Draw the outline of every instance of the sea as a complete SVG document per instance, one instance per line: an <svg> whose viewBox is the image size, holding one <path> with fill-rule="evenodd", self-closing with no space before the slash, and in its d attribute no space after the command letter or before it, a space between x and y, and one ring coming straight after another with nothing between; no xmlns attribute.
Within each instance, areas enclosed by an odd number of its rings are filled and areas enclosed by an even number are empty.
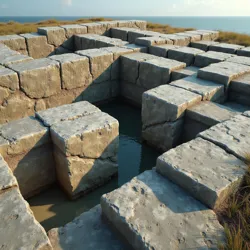
<svg viewBox="0 0 250 250"><path fill-rule="evenodd" d="M169 17L157 16L106 16L106 18L110 18L118 20L127 20L131 19L140 20L145 20L149 22L162 24L166 24L170 25L174 27L179 27L201 29L209 29L225 31L230 31L240 33L250 34L250 16L238 17L197 17L199 16L191 17L173 16ZM76 20L82 18L92 18L89 16L5 16L0 17L0 22L5 22L14 21L22 23L34 22L38 22L44 20L50 19L65 20Z"/></svg>

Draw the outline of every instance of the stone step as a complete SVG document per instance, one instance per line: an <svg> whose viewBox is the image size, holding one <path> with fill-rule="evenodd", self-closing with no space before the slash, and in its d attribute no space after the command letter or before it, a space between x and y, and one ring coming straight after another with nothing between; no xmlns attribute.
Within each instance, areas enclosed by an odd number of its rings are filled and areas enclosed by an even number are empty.
<svg viewBox="0 0 250 250"><path fill-rule="evenodd" d="M120 240L119 236L114 233L106 221L102 217L102 213L100 205L98 205L87 212L82 214L71 222L67 224L63 227L51 229L48 233L48 236L54 250L80 250L84 249L91 250L95 250L99 249L104 250L127 250L132 249Z"/></svg>
<svg viewBox="0 0 250 250"><path fill-rule="evenodd" d="M149 49L149 54L151 54L157 56L166 58L167 56L167 52L168 54L169 49L175 49L180 48L180 46L168 44L164 44L162 45L158 45L150 46Z"/></svg>
<svg viewBox="0 0 250 250"><path fill-rule="evenodd" d="M247 48L244 48L237 50L237 55L241 56L250 57L250 47L245 47Z"/></svg>
<svg viewBox="0 0 250 250"><path fill-rule="evenodd" d="M190 66L182 69L176 70L175 69L172 73L171 78L171 82L174 81L179 80L186 77L196 75L199 69L199 68L194 66Z"/></svg>
<svg viewBox="0 0 250 250"><path fill-rule="evenodd" d="M250 66L250 59L249 57L241 56L234 56L229 58L225 61L236 63L245 65Z"/></svg>
<svg viewBox="0 0 250 250"><path fill-rule="evenodd" d="M218 42L210 41L197 41L195 42L191 42L190 46L194 48L200 49L204 51L208 51L209 50L209 46L211 45L218 44Z"/></svg>
<svg viewBox="0 0 250 250"><path fill-rule="evenodd" d="M209 50L214 51L226 53L232 54L236 54L237 50L243 49L245 47L243 46L234 44L222 43L218 43L220 44L216 44L209 46Z"/></svg>
<svg viewBox="0 0 250 250"><path fill-rule="evenodd" d="M158 37L143 37L141 38L137 38L135 42L135 44L143 46L147 46L147 47L155 45L168 44L173 44L173 41L169 39Z"/></svg>
<svg viewBox="0 0 250 250"><path fill-rule="evenodd" d="M101 199L101 206L104 215L131 245L135 249L155 249L159 250L186 249L216 249L219 243L224 241L223 227L217 221L215 213L189 195L182 189L159 174L154 169L143 173L113 192L103 195Z"/></svg>

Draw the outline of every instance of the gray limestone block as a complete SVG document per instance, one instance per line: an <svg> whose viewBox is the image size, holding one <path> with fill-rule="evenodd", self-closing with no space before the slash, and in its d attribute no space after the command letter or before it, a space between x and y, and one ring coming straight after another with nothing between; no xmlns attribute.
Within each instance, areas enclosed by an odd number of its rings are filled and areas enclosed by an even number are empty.
<svg viewBox="0 0 250 250"><path fill-rule="evenodd" d="M182 48L173 49L169 49L168 54L168 58L183 62L187 64L187 66L189 66L193 64L195 60L195 57L199 54L204 53L204 51L198 49L187 47L180 47Z"/></svg>
<svg viewBox="0 0 250 250"><path fill-rule="evenodd" d="M242 75L246 74L246 73L250 72L250 66L243 65L229 62L219 62L221 63L212 64L204 68L199 69L198 73L198 77L204 79L204 80L208 80L223 84L227 87L231 81Z"/></svg>
<svg viewBox="0 0 250 250"><path fill-rule="evenodd" d="M239 56L234 56L229 58L225 61L236 63L250 66L250 59L249 57Z"/></svg>
<svg viewBox="0 0 250 250"><path fill-rule="evenodd" d="M221 206L232 192L235 191L241 182L246 170L245 164L234 156L228 153L214 144L200 138L196 139L170 150L159 157L158 156L156 167L158 172L178 185L191 194L192 196L200 201L207 206L213 209Z"/></svg>
<svg viewBox="0 0 250 250"><path fill-rule="evenodd" d="M76 35L74 36L75 50L81 50L92 49L96 48L96 38L99 37L95 34L86 34L82 35Z"/></svg>
<svg viewBox="0 0 250 250"><path fill-rule="evenodd" d="M178 69L184 68L187 64L173 60L172 60L165 58L157 58L155 59L148 59L150 60L140 62L139 72L139 76L136 82L137 85L141 86L147 90L161 85L169 83L172 71Z"/></svg>
<svg viewBox="0 0 250 250"><path fill-rule="evenodd" d="M11 64L20 63L21 63L33 60L33 58L26 55L20 54L16 54L18 55L11 55L6 57L2 60L0 60L0 64L4 66L8 66L7 67L11 65Z"/></svg>
<svg viewBox="0 0 250 250"><path fill-rule="evenodd" d="M144 46L142 46L134 44L127 44L121 47L133 50L133 52L138 52L147 53L148 51L148 47Z"/></svg>
<svg viewBox="0 0 250 250"><path fill-rule="evenodd" d="M33 213L30 208L28 203L24 200L18 188L14 188L0 195L0 207L1 211L0 216L0 231L3 232L0 236L1 247L4 249L8 249L12 250L17 249L25 249L30 250L35 249L48 250L52 249L52 247L45 231L41 225L35 220Z"/></svg>
<svg viewBox="0 0 250 250"><path fill-rule="evenodd" d="M240 56L250 57L250 47L245 47L247 48L242 48L237 50L237 55Z"/></svg>
<svg viewBox="0 0 250 250"><path fill-rule="evenodd" d="M117 236L110 228L102 217L102 213L100 205L98 205L88 211L83 213L71 222L67 224L63 227L51 229L48 233L48 236L54 250L79 250L84 249L95 250L99 249L106 250L123 250L127 249Z"/></svg>
<svg viewBox="0 0 250 250"><path fill-rule="evenodd" d="M231 101L236 102L240 104L250 106L250 103L249 94L240 93L240 92L229 91L228 96L228 100Z"/></svg>
<svg viewBox="0 0 250 250"><path fill-rule="evenodd" d="M134 31L136 32L137 30L133 28L124 27L122 28L111 28L111 29L110 33L112 38L116 38L120 39L124 41L128 41L128 32L130 31Z"/></svg>
<svg viewBox="0 0 250 250"><path fill-rule="evenodd" d="M0 196L1 194L1 193L6 191L11 188L19 186L16 179L9 167L8 165L1 155L0 156Z"/></svg>
<svg viewBox="0 0 250 250"><path fill-rule="evenodd" d="M188 37L180 36L179 36L175 34L161 34L160 37L167 39L168 39L172 40L174 45L181 46L188 46L190 43L190 39Z"/></svg>
<svg viewBox="0 0 250 250"><path fill-rule="evenodd" d="M61 90L60 66L58 62L45 58L43 59L38 59L18 64L11 65L11 68L18 73L20 81L20 87L22 91L26 93L30 98L38 98L47 97L55 94Z"/></svg>
<svg viewBox="0 0 250 250"><path fill-rule="evenodd" d="M200 49L206 51L210 50L209 49L209 46L219 44L219 42L211 41L198 41L194 42L191 42L190 46L194 48Z"/></svg>
<svg viewBox="0 0 250 250"><path fill-rule="evenodd" d="M0 67L0 86L4 88L10 89L10 90L14 91L18 89L19 89L19 81L17 73L10 69L4 67Z"/></svg>
<svg viewBox="0 0 250 250"><path fill-rule="evenodd" d="M76 53L80 55L88 57L90 62L90 68L92 76L92 78L95 83L100 83L106 81L111 80L111 66L113 62L113 53L100 49L88 49L90 50L85 50L77 51Z"/></svg>
<svg viewBox="0 0 250 250"><path fill-rule="evenodd" d="M71 53L71 54L56 55L54 56L48 57L51 59L56 61L60 63L61 70L61 74L62 88L65 89L72 89L80 87L87 86L92 82L92 77L90 71L89 59L86 57Z"/></svg>
<svg viewBox="0 0 250 250"><path fill-rule="evenodd" d="M56 54L54 55L59 55L73 53L73 50L71 50L62 46L59 46L59 47L55 49L54 53L50 54L52 55Z"/></svg>
<svg viewBox="0 0 250 250"><path fill-rule="evenodd" d="M85 26L80 25L76 24L73 24L69 25L63 25L59 26L62 27L65 31L67 39L68 38L72 37L73 35L80 34L86 34L87 32L87 27Z"/></svg>
<svg viewBox="0 0 250 250"><path fill-rule="evenodd" d="M124 41L121 40L121 39L105 37L103 36L99 36L96 40L96 48L100 48L113 46L117 46L119 47L124 46L128 44L128 42Z"/></svg>
<svg viewBox="0 0 250 250"><path fill-rule="evenodd" d="M133 24L134 27L137 28L141 29L142 30L146 30L147 28L147 22L143 20L131 20Z"/></svg>
<svg viewBox="0 0 250 250"><path fill-rule="evenodd" d="M145 31L139 30L129 30L128 32L127 41L130 43L135 43L136 39L141 37L145 37L149 36L145 34Z"/></svg>
<svg viewBox="0 0 250 250"><path fill-rule="evenodd" d="M137 38L135 42L135 44L143 46L147 46L148 47L153 45L168 44L173 44L173 41L172 40L158 37L143 37L141 38Z"/></svg>
<svg viewBox="0 0 250 250"><path fill-rule="evenodd" d="M38 33L29 33L25 34L21 34L21 36L25 38L29 55L35 59L46 57L51 54L54 50L54 46L49 44L48 45L47 37Z"/></svg>
<svg viewBox="0 0 250 250"><path fill-rule="evenodd" d="M237 50L242 49L245 47L243 46L234 44L220 43L218 44L216 44L209 46L209 50L214 51L221 52L225 53L236 54Z"/></svg>
<svg viewBox="0 0 250 250"><path fill-rule="evenodd" d="M218 221L215 213L189 195L182 189L159 174L155 170L147 171L136 177L126 184L110 193L103 195L101 199L101 205L103 213L117 230L122 234L135 250L148 249L166 250L179 249L216 249L220 241L224 243L224 232L223 228Z"/></svg>
<svg viewBox="0 0 250 250"><path fill-rule="evenodd" d="M187 77L183 79L175 81L170 83L171 86L179 87L192 92L198 94L202 96L202 100L208 100L216 102L222 102L226 99L224 88L225 90L224 85L209 81L198 78L197 77L196 75L188 77Z"/></svg>
<svg viewBox="0 0 250 250"><path fill-rule="evenodd" d="M186 31L183 33L187 34L200 35L201 39L200 40L206 41L210 41L212 38L211 34L207 32L203 31L193 30L189 31Z"/></svg>
<svg viewBox="0 0 250 250"><path fill-rule="evenodd" d="M92 114L96 112L101 112L99 108L98 108L86 101L80 101L82 102L71 103L73 104L68 104L53 108L45 110L38 112L36 112L36 117L42 121L44 125L49 127L56 123L65 121L70 120L78 119L78 118Z"/></svg>
<svg viewBox="0 0 250 250"><path fill-rule="evenodd" d="M16 51L9 49L5 49L5 48L1 50L0 51L0 59L1 61L6 59L6 58L11 56L20 55L20 53Z"/></svg>
<svg viewBox="0 0 250 250"><path fill-rule="evenodd" d="M23 52L23 53L27 52L27 48L26 46L25 39L22 37L18 35L7 35L5 36L0 36L0 43L2 43L9 47L11 49L17 51Z"/></svg>
<svg viewBox="0 0 250 250"><path fill-rule="evenodd" d="M87 28L87 33L94 34L102 35L105 34L106 30L107 30L107 26L105 24L99 23L83 23L79 25L83 26Z"/></svg>
<svg viewBox="0 0 250 250"><path fill-rule="evenodd" d="M66 40L66 36L65 29L60 27L42 27L38 28L38 33L42 35L46 35L48 40L48 43L57 47L58 46L59 46Z"/></svg>
<svg viewBox="0 0 250 250"><path fill-rule="evenodd" d="M168 54L169 49L176 49L181 47L178 46L169 44L166 44L162 45L158 45L150 46L149 49L149 54L151 54L157 56L166 58L167 56L167 52Z"/></svg>
<svg viewBox="0 0 250 250"><path fill-rule="evenodd" d="M97 22L105 26L106 28L106 32L104 34L105 36L109 36L110 38L111 34L111 29L114 28L118 27L118 21L100 21L102 22Z"/></svg>
<svg viewBox="0 0 250 250"><path fill-rule="evenodd" d="M219 37L219 31L209 30L197 30L195 31L200 32L209 33L211 35L211 39L214 40L218 39Z"/></svg>
<svg viewBox="0 0 250 250"><path fill-rule="evenodd" d="M242 113L246 111L250 110L250 106L246 105L243 105L236 102L226 101L228 102L224 102L223 105L224 106L230 110L237 113Z"/></svg>
<svg viewBox="0 0 250 250"><path fill-rule="evenodd" d="M135 22L131 20L119 20L117 21L118 23L118 27L122 27L133 28L139 28L135 26Z"/></svg>
<svg viewBox="0 0 250 250"><path fill-rule="evenodd" d="M97 158L106 158L114 156L117 154L118 147L119 141L119 124L117 120L105 113L93 113L93 114L73 120L69 120L61 123L57 123L51 126L50 131L52 138L53 143L67 156L77 156L96 159Z"/></svg>
<svg viewBox="0 0 250 250"><path fill-rule="evenodd" d="M175 33L175 35L186 37L188 38L189 42L192 42L199 41L203 38L202 37L201 35L197 33L193 33L179 32L180 33Z"/></svg>
<svg viewBox="0 0 250 250"><path fill-rule="evenodd" d="M249 136L250 130L250 118L242 115L238 115L228 120L218 124L203 132L198 135L200 137L206 140L210 141L219 146L228 152L243 160L246 160L246 155L249 151L249 146L250 140Z"/></svg>
<svg viewBox="0 0 250 250"><path fill-rule="evenodd" d="M229 88L229 92L237 92L243 95L246 94L246 95L250 95L250 73L246 74L245 74L237 78L232 81L231 82Z"/></svg>
<svg viewBox="0 0 250 250"><path fill-rule="evenodd" d="M233 56L232 54L225 53L212 51L208 51L208 52L200 54L195 57L195 60L194 65L198 67L205 67L210 65L211 64L220 62L224 61Z"/></svg>
<svg viewBox="0 0 250 250"><path fill-rule="evenodd" d="M172 73L171 77L171 81L175 81L189 76L193 76L193 75L197 74L199 68L194 66L190 66L182 69L173 70Z"/></svg>
<svg viewBox="0 0 250 250"><path fill-rule="evenodd" d="M147 91L143 94L142 101L142 120L143 128L154 125L160 124L162 123L175 121L183 116L187 108L200 102L202 98L202 96L180 88L169 85L163 85L156 88Z"/></svg>

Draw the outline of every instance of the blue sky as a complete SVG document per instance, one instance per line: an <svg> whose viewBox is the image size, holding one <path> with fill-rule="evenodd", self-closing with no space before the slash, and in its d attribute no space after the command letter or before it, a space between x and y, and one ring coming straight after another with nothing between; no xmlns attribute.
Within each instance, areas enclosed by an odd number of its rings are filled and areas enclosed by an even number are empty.
<svg viewBox="0 0 250 250"><path fill-rule="evenodd" d="M0 16L195 16L250 16L250 0L0 0Z"/></svg>

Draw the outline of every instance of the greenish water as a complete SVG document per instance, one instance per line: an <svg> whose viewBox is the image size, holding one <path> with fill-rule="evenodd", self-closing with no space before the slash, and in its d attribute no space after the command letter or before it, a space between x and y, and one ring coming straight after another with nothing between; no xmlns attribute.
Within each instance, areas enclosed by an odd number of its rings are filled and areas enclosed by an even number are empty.
<svg viewBox="0 0 250 250"><path fill-rule="evenodd" d="M118 172L118 177L113 179L108 183L83 197L75 201L69 201L59 187L55 185L51 188L40 194L28 200L32 210L36 218L46 230L56 227L62 226L71 221L85 211L100 203L100 199L102 195L115 189L125 183L138 174L148 169L152 169L155 165L156 159L161 154L151 147L141 143L141 110L122 102L118 101L107 104L99 106L102 111L107 113L116 118L119 122L119 137L120 139L118 161L119 165Z"/></svg>

